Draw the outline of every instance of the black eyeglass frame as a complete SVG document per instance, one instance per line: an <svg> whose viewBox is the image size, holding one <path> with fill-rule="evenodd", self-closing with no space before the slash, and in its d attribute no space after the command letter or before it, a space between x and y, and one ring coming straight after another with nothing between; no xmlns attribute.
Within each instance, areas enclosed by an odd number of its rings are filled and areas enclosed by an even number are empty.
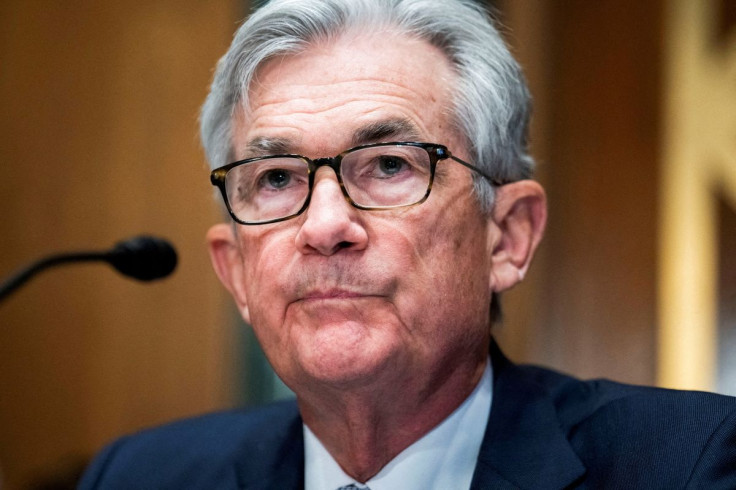
<svg viewBox="0 0 736 490"><path fill-rule="evenodd" d="M257 225L274 223L284 221L295 217L301 214L308 208L312 194L314 182L314 177L319 167L326 166L332 168L335 173L344 197L351 206L363 210L383 210L394 209L418 205L426 201L431 191L435 175L436 164L442 160L450 159L481 175L494 186L498 187L506 184L492 177L477 167L451 154L448 148L440 144L419 142L386 142L361 145L348 149L333 157L327 157L312 159L296 154L285 154L261 156L236 161L210 171L210 182L219 189L229 214L238 223L244 225ZM340 169L343 158L354 151L383 146L408 146L422 148L428 153L430 165L430 177L426 192L420 199L413 203L390 206L367 206L356 203L349 195L343 182ZM308 193L304 203L299 210L287 216L279 218L252 222L244 221L238 218L231 208L226 189L226 176L231 169L254 162L278 158L292 158L304 161L307 166L308 176Z"/></svg>

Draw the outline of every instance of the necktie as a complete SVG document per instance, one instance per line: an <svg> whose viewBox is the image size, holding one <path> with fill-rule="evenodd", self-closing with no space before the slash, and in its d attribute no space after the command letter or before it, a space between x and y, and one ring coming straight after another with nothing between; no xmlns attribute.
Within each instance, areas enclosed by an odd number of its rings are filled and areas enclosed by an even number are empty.
<svg viewBox="0 0 736 490"><path fill-rule="evenodd" d="M339 487L337 490L370 490L370 488L366 486L360 486L356 484L352 483L351 484Z"/></svg>

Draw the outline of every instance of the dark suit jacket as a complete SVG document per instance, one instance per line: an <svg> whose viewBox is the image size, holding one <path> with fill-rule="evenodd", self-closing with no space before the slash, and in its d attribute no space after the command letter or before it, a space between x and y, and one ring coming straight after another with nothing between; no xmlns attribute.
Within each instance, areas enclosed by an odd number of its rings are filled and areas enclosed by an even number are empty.
<svg viewBox="0 0 736 490"><path fill-rule="evenodd" d="M584 382L542 368L514 365L493 345L491 354L494 368L494 392L491 412L472 483L472 489L560 489L564 488L617 489L736 489L736 399L719 395L630 386L602 380ZM303 489L304 455L301 420L295 402L282 402L259 410L209 415L180 422L121 439L104 450L87 470L80 489Z"/></svg>

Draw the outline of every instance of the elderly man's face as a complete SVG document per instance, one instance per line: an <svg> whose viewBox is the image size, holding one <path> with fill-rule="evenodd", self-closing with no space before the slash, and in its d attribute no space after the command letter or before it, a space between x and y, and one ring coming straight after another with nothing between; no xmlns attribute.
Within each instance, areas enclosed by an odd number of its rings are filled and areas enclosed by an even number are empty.
<svg viewBox="0 0 736 490"><path fill-rule="evenodd" d="M364 211L351 207L343 197L334 171L324 166L317 171L310 207L300 216L280 223L236 227L236 239L228 239L225 225L213 228L209 236L216 268L254 330L274 368L289 386L317 390L322 387L356 388L378 382L440 379L462 363L479 363L486 357L489 338L489 303L493 285L491 252L498 240L496 227L482 214L472 192L472 172L450 160L439 162L431 194L424 204L390 211ZM421 141L443 144L462 159L470 159L449 118L450 92L455 76L441 52L423 41L385 33L379 36L355 36L311 48L301 55L271 60L259 70L250 94L250 110L235 118L233 144L238 160L259 154L266 141L277 153L297 153L313 158L333 156L357 144L393 141Z"/></svg>

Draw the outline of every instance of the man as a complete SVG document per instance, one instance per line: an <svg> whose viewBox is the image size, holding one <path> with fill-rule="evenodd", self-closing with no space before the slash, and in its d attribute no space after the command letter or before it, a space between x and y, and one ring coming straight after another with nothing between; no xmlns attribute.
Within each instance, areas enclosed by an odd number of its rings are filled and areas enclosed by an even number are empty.
<svg viewBox="0 0 736 490"><path fill-rule="evenodd" d="M203 141L232 222L214 226L207 236L213 264L281 379L296 392L297 400L257 410L207 416L124 438L102 453L87 473L81 488L372 488L736 488L736 404L731 398L625 386L605 381L583 382L546 370L510 364L491 340L491 324L499 293L522 281L545 226L545 193L530 177L531 160L526 151L528 94L519 69L483 12L471 0L273 0L244 23L218 67L202 116Z"/></svg>

